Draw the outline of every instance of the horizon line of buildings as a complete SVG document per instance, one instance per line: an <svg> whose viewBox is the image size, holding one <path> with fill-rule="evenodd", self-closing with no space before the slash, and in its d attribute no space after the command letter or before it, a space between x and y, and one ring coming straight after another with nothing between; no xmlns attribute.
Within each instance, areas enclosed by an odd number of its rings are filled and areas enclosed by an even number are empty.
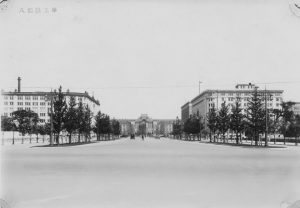
<svg viewBox="0 0 300 208"><path fill-rule="evenodd" d="M21 79L22 78L18 77L18 83L17 88L13 91L9 91L1 90L1 96L2 100L1 105L1 116L6 116L11 117L13 112L19 110L30 110L38 114L40 119L40 123L46 123L50 122L50 114L51 108L50 97L54 95L56 91L51 92L49 91L31 91L23 92L21 89ZM170 119L154 119L150 118L147 114L143 114L137 119L117 119L120 123L121 130L121 134L129 135L130 133L139 134L141 125L145 126L143 134L151 135L159 133L166 135L171 133L173 129L172 125L174 120ZM90 108L94 116L100 109L100 102L93 97L95 96L91 96L85 91L84 93L80 92L72 92L67 90L64 92L62 92L66 98L66 102L68 103L71 96L74 97L76 102L81 102L85 105L89 105Z"/></svg>

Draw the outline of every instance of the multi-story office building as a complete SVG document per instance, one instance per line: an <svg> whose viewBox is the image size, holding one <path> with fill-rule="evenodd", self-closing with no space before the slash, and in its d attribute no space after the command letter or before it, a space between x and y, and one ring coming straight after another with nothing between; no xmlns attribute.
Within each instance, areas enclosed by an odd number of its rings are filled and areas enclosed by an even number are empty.
<svg viewBox="0 0 300 208"><path fill-rule="evenodd" d="M121 134L126 135L133 134L131 133L138 134L145 134L150 135L159 134L168 135L172 133L173 129L173 122L176 120L168 119L154 119L150 118L147 114L143 114L137 119L117 119L120 123L121 129Z"/></svg>
<svg viewBox="0 0 300 208"><path fill-rule="evenodd" d="M245 109L248 105L249 100L251 99L251 95L256 87L259 94L264 95L265 92L267 96L267 109L280 109L281 107L282 98L283 90L261 90L254 85L250 83L248 84L240 84L236 85L235 89L225 90L206 90L190 101L192 110L191 114L193 114L203 117L201 118L205 118L210 109L214 106L217 110L220 109L222 103L226 103L231 108L234 104L237 98L240 98L241 108ZM187 109L183 108L182 107L182 111ZM203 120L206 122L206 119ZM184 112L181 113L184 114Z"/></svg>
<svg viewBox="0 0 300 208"><path fill-rule="evenodd" d="M299 115L300 115L300 102L296 102L294 106L293 107L294 114Z"/></svg>
<svg viewBox="0 0 300 208"><path fill-rule="evenodd" d="M38 114L39 118L41 119L41 123L49 122L50 120L49 114L51 105L50 99L54 94L54 92L42 92L38 91L32 92L21 92L21 80L22 79L18 78L18 89L12 92L9 92L2 90L1 94L2 96L2 110L1 115L6 116L12 116L12 112L19 110L31 110ZM100 104L98 100L91 96L86 92L83 93L66 91L67 92L63 92L66 98L67 104L71 96L75 96L74 97L77 103L81 101L84 105L88 105L93 113L96 114L99 110Z"/></svg>
<svg viewBox="0 0 300 208"><path fill-rule="evenodd" d="M191 102L188 102L182 106L181 109L181 118L182 122L185 122L192 114L192 106Z"/></svg>

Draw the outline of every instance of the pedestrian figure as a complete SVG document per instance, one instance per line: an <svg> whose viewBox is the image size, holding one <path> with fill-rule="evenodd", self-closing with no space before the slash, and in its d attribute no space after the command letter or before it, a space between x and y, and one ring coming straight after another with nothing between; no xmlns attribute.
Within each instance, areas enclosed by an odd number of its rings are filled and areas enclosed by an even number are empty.
<svg viewBox="0 0 300 208"><path fill-rule="evenodd" d="M144 135L142 135L142 139L144 142Z"/></svg>

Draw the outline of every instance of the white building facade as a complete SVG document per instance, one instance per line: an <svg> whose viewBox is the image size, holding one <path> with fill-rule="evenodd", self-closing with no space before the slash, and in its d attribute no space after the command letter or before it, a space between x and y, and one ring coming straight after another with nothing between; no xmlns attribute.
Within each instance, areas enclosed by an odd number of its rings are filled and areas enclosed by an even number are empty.
<svg viewBox="0 0 300 208"><path fill-rule="evenodd" d="M203 92L199 95L194 98L191 102L192 106L192 114L200 116L204 118L204 122L206 122L206 116L211 108L215 107L217 110L221 108L221 104L225 102L230 108L234 105L237 98L240 98L241 108L245 111L251 98L253 91L258 87L250 83L248 84L240 84L236 85L235 89L229 90L207 90ZM283 90L263 90L257 89L258 93L262 95L267 94L267 109L281 109L281 104L282 100Z"/></svg>
<svg viewBox="0 0 300 208"><path fill-rule="evenodd" d="M20 78L18 84L18 89L13 92L8 92L1 90L1 115L11 117L13 112L17 110L31 110L38 114L41 123L45 123L50 122L50 118L49 113L50 113L51 105L50 98L56 94L53 92L22 92L20 85ZM86 92L82 93L75 92L71 92L67 91L62 93L65 95L66 101L68 103L71 96L75 98L76 103L82 102L84 105L88 105L94 115L100 110L100 104L98 100L91 96Z"/></svg>

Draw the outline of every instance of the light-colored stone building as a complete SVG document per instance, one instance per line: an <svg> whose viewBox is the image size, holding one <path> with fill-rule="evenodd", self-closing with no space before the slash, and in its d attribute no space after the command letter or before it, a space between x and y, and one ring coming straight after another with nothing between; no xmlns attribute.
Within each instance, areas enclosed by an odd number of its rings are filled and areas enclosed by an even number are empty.
<svg viewBox="0 0 300 208"><path fill-rule="evenodd" d="M182 106L181 109L181 118L182 122L185 122L192 114L192 106L191 102L188 102Z"/></svg>
<svg viewBox="0 0 300 208"><path fill-rule="evenodd" d="M293 110L295 115L300 115L300 102L296 102L294 106L293 105Z"/></svg>
<svg viewBox="0 0 300 208"><path fill-rule="evenodd" d="M237 84L235 89L223 90L206 90L191 100L191 113L202 117L205 123L206 121L206 116L210 109L214 106L217 110L220 109L222 103L224 102L229 105L229 109L233 106L237 98L239 98L241 103L241 107L245 110L248 104L252 94L256 87L259 93L263 95L266 93L267 97L267 109L281 109L281 105L282 100L283 90L268 90L260 89L256 86L250 83L248 84ZM182 110L186 110L183 107Z"/></svg>
<svg viewBox="0 0 300 208"><path fill-rule="evenodd" d="M135 119L117 119L120 123L121 127L121 134L124 135L136 134L155 135L168 135L172 133L173 129L173 122L176 120L170 119L154 119L150 118L147 114L142 114L139 118Z"/></svg>
<svg viewBox="0 0 300 208"><path fill-rule="evenodd" d="M10 117L14 111L19 110L31 110L38 114L39 118L41 119L41 123L45 123L50 122L50 118L49 114L51 105L50 100L51 95L54 95L54 92L36 91L25 92L21 91L21 80L22 79L18 78L18 88L13 92L1 90L1 115ZM94 115L100 110L100 104L98 100L97 100L92 96L90 96L87 92L83 92L85 93L65 91L67 92L63 92L66 98L67 104L71 96L74 96L76 102L81 102L85 105L89 106Z"/></svg>

